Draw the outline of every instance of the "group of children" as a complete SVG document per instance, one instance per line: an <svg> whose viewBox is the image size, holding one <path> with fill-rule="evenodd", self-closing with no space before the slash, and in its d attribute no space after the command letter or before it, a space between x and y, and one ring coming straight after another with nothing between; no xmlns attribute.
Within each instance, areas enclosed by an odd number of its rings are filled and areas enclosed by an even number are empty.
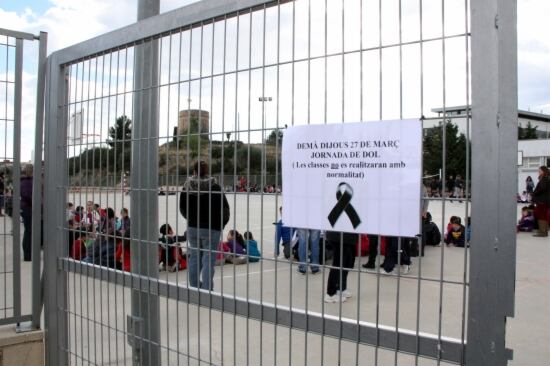
<svg viewBox="0 0 550 366"><path fill-rule="evenodd" d="M113 209L109 207L105 209L101 208L98 204L88 201L85 208L81 206L76 207L71 203L67 203L66 217L69 230L69 255L74 259L96 264L104 265L113 268L129 268L129 255L124 255L124 248L129 246L131 222L126 208L121 209L120 213L120 217L117 218Z"/></svg>
<svg viewBox="0 0 550 366"><path fill-rule="evenodd" d="M98 204L88 201L85 208L81 206L75 207L70 201L67 205L66 217L69 230L69 256L77 260L123 270L130 271L130 242L131 222L127 207L120 210L120 217L116 217L115 212L111 207L101 208ZM186 268L186 259L178 243L185 241L185 236L176 236L170 225L164 223L159 230L160 234L158 254L160 270L168 270L173 271Z"/></svg>
<svg viewBox="0 0 550 366"><path fill-rule="evenodd" d="M73 259L127 271L131 271L130 238L131 221L126 208L121 209L120 217L116 217L114 210L111 207L104 209L88 200L86 208L79 206L75 208L72 203L67 203L66 217L69 230L69 256ZM246 231L244 235L235 230L230 230L225 241L220 242L216 256L218 264L227 263L243 264L247 262L258 262L261 256L258 244L250 231ZM181 244L187 241L186 235L176 235L172 227L167 223L160 226L159 231L160 235L158 251L159 271L174 271L186 269L187 265L187 257L182 248Z"/></svg>
<svg viewBox="0 0 550 366"><path fill-rule="evenodd" d="M260 260L261 254L259 250L257 241L254 238L252 232L246 231L243 235L236 230L229 230L225 241L221 242L218 248L218 252L216 255L216 264L221 265L225 263L242 264L249 262L257 262Z"/></svg>

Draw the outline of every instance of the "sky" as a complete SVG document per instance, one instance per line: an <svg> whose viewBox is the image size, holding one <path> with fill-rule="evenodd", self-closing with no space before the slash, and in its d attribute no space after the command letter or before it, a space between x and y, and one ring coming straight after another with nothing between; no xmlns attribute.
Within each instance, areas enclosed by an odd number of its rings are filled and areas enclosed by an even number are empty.
<svg viewBox="0 0 550 366"><path fill-rule="evenodd" d="M360 61L358 55L330 58L327 63L327 84L324 83L324 61L312 61L310 67L310 106L302 102L307 96L307 63L296 63L294 81L295 104L291 109L292 80L290 67L280 67L280 100L266 105L266 127L276 127L277 113L280 125L292 119L301 123L321 123L325 121L350 121L365 120L416 117L442 105L442 78L441 45L435 42L424 47L424 104L420 104L419 85L419 47L403 47L403 97L399 100L399 56L396 48L384 50L381 58L377 51L364 53L363 92L372 97L359 101L360 82L356 76ZM48 52L54 51L132 23L136 20L137 0L0 0L0 27L33 33L48 32ZM228 131L228 120L242 130L262 119L262 104L257 102L257 96L262 96L264 79L266 90L276 90L276 68L269 68L264 72L239 73L237 86L234 73L226 78L226 103L220 103L223 78L182 84L179 89L171 85L161 89L161 98L167 105L160 108L161 136L170 134L179 109L191 98L191 108L200 108L212 111L212 132ZM550 2L546 0L520 0L518 4L518 108L550 114L550 39L547 35L547 21L550 17ZM27 42L25 48L23 103L22 159L27 161L33 148L34 124L34 94L36 79L36 43ZM446 102L448 106L465 103L465 50L463 37L448 42L446 50ZM261 39L257 35L262 33L262 19L257 17L244 19L240 22L241 39L247 39L252 29L252 46L240 48L239 55L227 55L227 59L239 58L239 68L246 68L250 59L252 66L262 65ZM189 44L189 34L182 33L181 38L182 49L175 48L180 39L163 39L163 70L172 70L162 75L165 83L174 81L176 60L169 60L168 54L183 54ZM341 44L341 11L338 0L329 0L327 49L337 52ZM460 34L464 27L464 0L445 0L446 34ZM423 0L424 14L423 38L442 33L440 23L436 20L441 12L441 0ZM403 41L414 40L419 34L417 1L403 0ZM378 39L377 23L371 16L379 13L374 1L366 0L363 7L364 32L363 47L376 46ZM384 25L382 41L388 44L398 41L396 1L383 1ZM312 6L312 55L322 52L324 45L324 10ZM193 76L207 75L210 68L221 71L224 66L210 53L203 53L204 59L215 60L200 67L200 55L194 51L189 69L181 69ZM359 11L358 0L346 0L346 34L357 34L360 25L353 13ZM212 27L205 27L203 37L205 43L216 52L223 47L221 27L217 27L212 38ZM307 56L307 29L304 24L297 24L296 57ZM112 121L113 115L131 111L131 98L110 104L105 117ZM161 12L169 11L197 0L161 0ZM291 57L290 35L281 30L281 59ZM91 86L77 80L78 72L76 66L72 71L71 83L77 91ZM288 9L282 11L281 29L291 29L291 14ZM277 34L270 14L266 28L266 43ZM101 64L119 62L132 54L128 52L109 59L100 59ZM116 83L117 92L131 86L132 75ZM353 50L360 40L346 37L344 49ZM296 2L297 15L307 12L306 1ZM80 74L93 72L91 64L80 64ZM275 60L276 54L268 46L265 60ZM200 35L195 32L193 36L193 49L198 50ZM379 84L380 58L384 74L383 86ZM228 23L228 32L235 31L236 24ZM97 108L79 105L89 113ZM109 125L107 120L101 128L102 135ZM378 102L381 90L383 102L381 108ZM342 89L344 89L345 103L342 107ZM227 103L235 98L239 95L238 102ZM333 89L332 85L346 85ZM260 137L246 137L253 141Z"/></svg>

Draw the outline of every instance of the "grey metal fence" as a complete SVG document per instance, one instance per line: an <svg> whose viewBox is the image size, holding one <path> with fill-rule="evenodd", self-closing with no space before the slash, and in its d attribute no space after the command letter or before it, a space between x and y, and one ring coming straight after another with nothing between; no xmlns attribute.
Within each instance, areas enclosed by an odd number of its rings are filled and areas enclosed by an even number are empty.
<svg viewBox="0 0 550 366"><path fill-rule="evenodd" d="M46 285L46 364L362 364L429 365L433 364L504 365L511 355L505 346L505 318L513 315L515 247L514 219L516 132L515 7L512 1L407 1L331 0L319 1L205 0L137 23L51 54L48 65L45 187ZM325 302L326 275L333 266L322 238L320 275L297 273L298 261L284 259L274 238L280 227L280 155L285 126L406 118L421 118L424 124L424 176L441 176L426 197L433 221L443 233L451 216L461 217L471 235L461 247L438 243L414 259L412 269L398 266L390 274L380 268L381 257L370 251L372 262L358 257L349 273L350 300L334 304ZM195 231L189 229L180 212L188 210L186 185L177 179L177 195L163 194L163 176L190 177L199 158L207 162L208 174L233 187L247 187L258 174L258 187L274 186L276 194L226 192L231 217L225 229L213 215L201 244L212 246L196 250ZM247 241L248 255L228 255L218 243L231 230L252 232L260 253L255 262ZM213 258L218 264L211 284L207 273L198 281L184 268L199 256L205 264ZM447 111L458 104L472 113L456 122ZM384 238L371 236L371 248L382 254ZM399 238L398 252L407 251L412 238ZM159 230L164 223L172 226L174 238ZM221 197L207 187L209 204ZM66 215L66 202L71 202L78 211ZM128 209L131 220L114 218ZM426 241L426 232L416 243Z"/></svg>
<svg viewBox="0 0 550 366"><path fill-rule="evenodd" d="M40 275L41 211L36 209L42 203L40 169L37 170L32 188L23 201L21 191L21 148L23 83L23 61L24 41L39 41L36 58L38 67L37 78L36 121L25 121L26 124L35 124L36 135L34 160L42 162L42 148L44 93L43 95L47 40L46 32L36 36L31 34L0 28L0 204L0 291L1 295L0 316L0 325L9 324L17 324L18 330L39 329L42 304ZM24 261L32 261L30 268L24 268L24 272L31 274L31 283L24 282L21 253L24 252ZM22 301L32 299L31 306L22 309ZM31 170L27 168L26 180L32 179ZM22 288L32 289L28 293L22 294ZM21 223L24 224L25 231L21 236ZM28 324L20 324L28 321L33 321Z"/></svg>

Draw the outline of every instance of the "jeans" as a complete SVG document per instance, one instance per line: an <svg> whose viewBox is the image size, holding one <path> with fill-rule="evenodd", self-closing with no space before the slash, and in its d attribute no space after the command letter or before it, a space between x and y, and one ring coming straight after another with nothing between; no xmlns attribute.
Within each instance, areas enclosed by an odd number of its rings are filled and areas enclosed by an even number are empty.
<svg viewBox="0 0 550 366"><path fill-rule="evenodd" d="M32 209L21 209L21 216L23 220L24 230L22 246L23 247L24 261L31 261L32 251Z"/></svg>
<svg viewBox="0 0 550 366"><path fill-rule="evenodd" d="M197 287L208 290L213 290L213 284L214 268L216 261L216 253L221 237L221 231L215 230L187 227L187 239L189 244L188 253L188 273L189 283L191 287Z"/></svg>
<svg viewBox="0 0 550 366"><path fill-rule="evenodd" d="M300 264L299 269L305 272L308 260L307 256L308 252L308 242L311 249L311 264L312 262L311 270L315 272L319 270L319 244L320 232L319 230L299 229L298 231L299 247L298 252Z"/></svg>

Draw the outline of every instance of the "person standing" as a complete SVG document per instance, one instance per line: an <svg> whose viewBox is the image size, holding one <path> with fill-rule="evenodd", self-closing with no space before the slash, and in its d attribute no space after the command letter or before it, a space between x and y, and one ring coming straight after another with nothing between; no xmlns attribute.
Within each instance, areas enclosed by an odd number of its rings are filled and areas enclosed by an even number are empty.
<svg viewBox="0 0 550 366"><path fill-rule="evenodd" d="M299 246L298 251L299 259L300 263L298 268L298 272L302 274L306 274L307 270L308 260L308 249L312 250L311 251L311 271L313 275L319 273L319 247L320 231L311 229L298 229L298 236Z"/></svg>
<svg viewBox="0 0 550 366"><path fill-rule="evenodd" d="M281 219L274 224L276 225L275 232L275 243L274 258L278 257L280 253L280 245L282 241L284 258L290 259L292 251L291 245L291 241L293 234L293 230L289 227L285 226L282 220L282 205L279 209Z"/></svg>
<svg viewBox="0 0 550 366"><path fill-rule="evenodd" d="M4 192L5 188L4 181L4 174L2 173L0 173L0 217L2 217L4 216L3 212L4 206Z"/></svg>
<svg viewBox="0 0 550 366"><path fill-rule="evenodd" d="M528 194L532 194L535 186L533 180L531 176L528 176L526 179L526 185L525 189Z"/></svg>
<svg viewBox="0 0 550 366"><path fill-rule="evenodd" d="M447 197L452 198L453 198L454 194L455 181L453 177L454 176L450 176L446 183ZM452 200L451 201L452 203Z"/></svg>
<svg viewBox="0 0 550 366"><path fill-rule="evenodd" d="M188 265L190 286L208 290L213 290L214 267L216 260L216 253L222 232L230 217L230 211L228 202L220 186L216 183L214 178L208 176L208 164L203 161L197 161L193 168L193 175L186 180L183 190L180 195L180 212L187 221L187 238L189 245L189 256Z"/></svg>
<svg viewBox="0 0 550 366"><path fill-rule="evenodd" d="M378 254L378 246L379 236L375 235L367 234L368 241L369 245L369 250L368 254L369 254L367 263L363 263L362 267L368 270L372 270L376 268L376 258Z"/></svg>
<svg viewBox="0 0 550 366"><path fill-rule="evenodd" d="M408 244L405 238L396 237L388 236L386 239L386 255L382 267L386 273L392 273L396 265L401 265L401 274L407 274L410 272L412 263L409 254L409 252L406 247Z"/></svg>
<svg viewBox="0 0 550 366"><path fill-rule="evenodd" d="M455 193L454 194L455 198L457 198L461 199L463 196L464 182L461 177L460 175L457 175L455 179L454 190Z"/></svg>
<svg viewBox="0 0 550 366"><path fill-rule="evenodd" d="M329 272L327 283L327 290L325 298L325 302L329 303L340 302L344 302L353 295L347 288L347 284L348 270L354 267L356 253L355 251L359 238L358 234L327 231L325 234L325 240L330 244L333 249L333 256L332 267Z"/></svg>
<svg viewBox="0 0 550 366"><path fill-rule="evenodd" d="M531 202L532 196L535 186L533 180L531 176L528 176L526 179L525 183L526 183L525 189L527 197L527 201L530 202Z"/></svg>
<svg viewBox="0 0 550 366"><path fill-rule="evenodd" d="M21 211L21 216L23 221L24 229L23 241L22 244L24 261L31 261L32 257L32 202L33 180L33 166L29 164L24 167L24 175L21 179L20 184L20 193L21 201L20 205Z"/></svg>
<svg viewBox="0 0 550 366"><path fill-rule="evenodd" d="M542 165L539 169L539 176L538 182L532 194L532 200L535 205L535 218L537 219L539 230L534 236L539 237L547 237L548 233L550 214L550 173L548 167Z"/></svg>

